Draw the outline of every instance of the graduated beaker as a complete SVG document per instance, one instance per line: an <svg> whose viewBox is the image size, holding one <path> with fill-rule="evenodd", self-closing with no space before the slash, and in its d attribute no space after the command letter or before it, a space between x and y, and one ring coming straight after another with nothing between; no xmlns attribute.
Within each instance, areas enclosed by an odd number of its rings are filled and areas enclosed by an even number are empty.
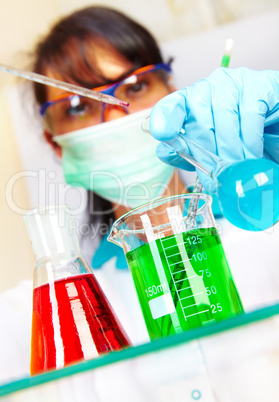
<svg viewBox="0 0 279 402"><path fill-rule="evenodd" d="M70 208L66 206L52 206L45 209L33 210L23 216L37 261L36 267L34 271L34 278L31 353L30 371L32 375L51 369L59 369L68 364L97 357L103 353L129 346L130 342L107 299L91 270L81 254L72 214Z"/></svg>
<svg viewBox="0 0 279 402"><path fill-rule="evenodd" d="M220 321L244 312L215 224L211 209L212 198L208 195L195 193L197 194L185 194L154 200L130 211L118 219L113 225L108 240L117 244L123 248L133 279L145 322L151 339L204 326L214 322ZM189 207L194 198L197 208L193 216L189 211Z"/></svg>

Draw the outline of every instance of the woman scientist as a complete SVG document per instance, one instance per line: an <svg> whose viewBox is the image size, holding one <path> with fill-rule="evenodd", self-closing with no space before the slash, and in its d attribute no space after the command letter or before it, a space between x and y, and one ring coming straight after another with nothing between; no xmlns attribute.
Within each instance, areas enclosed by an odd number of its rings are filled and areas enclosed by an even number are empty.
<svg viewBox="0 0 279 402"><path fill-rule="evenodd" d="M34 72L109 94L129 103L129 108L105 104L91 99L65 93L61 89L35 84L34 88L44 125L44 137L61 158L65 179L68 184L82 186L91 192L88 199L92 226L99 234L98 239L89 238L82 250L88 261L95 268L103 267L95 273L133 342L137 343L147 339L130 275L127 269L114 269L127 267L122 249L107 242L103 232L108 232L113 221L132 208L157 197L182 193L186 188L172 165L189 169L189 165L182 164L175 153L170 153L161 143L156 154L166 163L155 157L157 141L141 131L141 122L150 112L152 107L158 102L151 114L151 130L159 140L173 135L183 127L190 138L195 138L204 148L218 152L221 157L228 161L265 156L279 161L279 156L273 141L278 141L278 136L274 135L269 122L263 144L263 131L266 115L276 117L278 107L278 91L272 90L279 73L273 72L258 72L246 69L218 69L209 77L184 90L175 92L172 84L170 63L164 62L157 44L145 28L121 13L111 9L93 6L78 11L60 20L37 46L35 53ZM210 182L207 177L201 176L205 188L210 191ZM94 251L94 241L100 240Z"/></svg>
<svg viewBox="0 0 279 402"><path fill-rule="evenodd" d="M130 274L127 268L123 252L119 247L107 242L106 236L114 220L135 206L162 195L171 195L185 191L185 187L174 168L160 161L154 153L158 142L141 131L141 122L148 114L157 101L174 90L170 80L171 68L169 63L164 63L156 42L147 30L123 14L107 8L92 6L76 12L60 20L34 49L34 72L109 94L129 102L129 108L114 106L67 93L59 89L34 83L34 94L39 105L44 127L44 137L61 159L66 183L84 187L90 192L88 197L90 218L88 224L94 229L80 245L89 265L102 269L93 271L134 345L149 340ZM29 352L32 305L32 288L26 283L5 293L0 300L2 315L7 311L3 324L7 328L4 339L0 346L1 357L0 378L6 378L11 374L16 375L29 374ZM21 329L17 328L17 322L21 322ZM21 332L21 339L14 339Z"/></svg>
<svg viewBox="0 0 279 402"><path fill-rule="evenodd" d="M64 176L67 183L74 186L81 186L92 192L88 196L91 218L90 227L94 228L93 234L98 231L98 239L90 238L83 250L84 254L93 267L102 269L94 272L131 338L136 343L148 339L145 330L129 271L114 268L126 268L126 262L122 250L106 241L106 235L102 239L100 233L108 232L113 221L134 207L155 198L165 195L173 195L185 191L185 187L174 168L160 161L156 156L155 151L158 142L141 131L141 123L158 100L172 92L170 63L164 63L159 49L154 39L143 27L117 11L101 7L89 7L74 13L58 22L49 33L37 46L35 52L34 72L112 95L129 103L128 108L103 103L67 93L57 88L34 84L35 97L40 106L40 112L44 126L44 137L62 160ZM95 240L101 240L98 245L92 258ZM125 314L134 319L126 319Z"/></svg>
<svg viewBox="0 0 279 402"><path fill-rule="evenodd" d="M66 182L70 184L82 186L91 191L89 198L89 207L93 224L100 229L99 243L93 257L93 268L102 266L102 270L96 270L97 277L131 339L135 344L148 340L147 335L129 272L114 267L123 268L123 264L118 257L117 250L122 256L122 250L109 247L105 236L101 240L103 227L108 231L114 220L134 206L145 202L152 198L185 192L184 184L173 167L160 161L155 154L157 142L143 133L140 128L141 122L148 114L157 101L166 96L151 115L151 131L158 133L157 138L162 139L168 129L166 120L160 117L161 110L177 120L173 123L169 123L171 136L185 121L187 90L170 95L174 90L170 80L171 67L169 63L164 63L156 42L148 32L138 24L117 11L101 7L89 7L74 13L58 22L36 48L35 55L34 71L58 79L113 95L130 103L127 109L63 93L60 89L35 84L34 90L44 124L44 137L61 158ZM28 372L29 357L19 360L24 343L15 343L12 337L2 344L8 350L8 341L13 342L14 354L1 359L6 371L12 359L12 368L17 364L17 375ZM22 333L22 326L31 326L31 307L26 309L21 296L16 321L21 313L26 315L20 322L21 331L12 326L13 333ZM196 131L205 115L197 113L189 120ZM168 157L158 154L165 161L173 163ZM202 145L208 139L200 136L199 140ZM11 314L6 314L7 322L12 320ZM253 144L255 138L251 138L249 144ZM210 106L206 114L210 116ZM13 297L19 292L14 290ZM85 251L86 257L91 253ZM91 246L93 254L93 239ZM29 321L27 311L30 311Z"/></svg>

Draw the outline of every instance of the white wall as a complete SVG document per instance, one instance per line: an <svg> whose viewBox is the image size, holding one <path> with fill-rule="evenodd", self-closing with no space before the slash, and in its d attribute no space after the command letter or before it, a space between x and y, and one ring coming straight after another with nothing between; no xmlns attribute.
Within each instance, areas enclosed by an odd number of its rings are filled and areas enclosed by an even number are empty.
<svg viewBox="0 0 279 402"><path fill-rule="evenodd" d="M15 80L9 75L0 71L0 136L1 140L0 155L0 219L1 223L0 244L0 291L15 285L20 279L32 276L34 261L33 253L30 247L30 243L27 238L21 215L13 212L6 201L6 186L9 179L22 170L22 166L14 134L6 92ZM0 62L22 67L26 60L21 51L30 49L38 33L47 29L49 23L57 14L57 5L55 0L49 0L45 2L33 0L21 1L16 0L2 2L0 8ZM12 195L15 201L19 202L27 208L30 204L24 181L22 180L17 182Z"/></svg>
<svg viewBox="0 0 279 402"><path fill-rule="evenodd" d="M241 18L257 14L278 7L278 0L143 0L139 2L138 0L104 0L100 1L76 0L57 0L62 12L66 13L70 12L74 9L79 8L93 4L99 4L116 8L126 13L140 22L144 25L162 42L179 37L209 29L221 24L228 23Z"/></svg>

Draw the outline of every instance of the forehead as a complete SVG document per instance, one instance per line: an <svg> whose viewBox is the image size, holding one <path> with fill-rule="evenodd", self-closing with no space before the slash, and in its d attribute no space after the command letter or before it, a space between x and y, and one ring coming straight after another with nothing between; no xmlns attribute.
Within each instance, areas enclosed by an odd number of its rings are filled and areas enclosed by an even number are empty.
<svg viewBox="0 0 279 402"><path fill-rule="evenodd" d="M104 77L106 81L116 81L125 74L130 72L133 67L133 64L127 60L120 54L113 49L112 49L98 47L94 49L94 62L100 74ZM65 92L65 91L58 88L47 86L46 88L47 100L51 100L55 98ZM60 79L62 78L54 71L50 69L46 70L46 75L51 78ZM99 86L103 84L102 82L98 82L95 86ZM89 60L90 63L90 57Z"/></svg>

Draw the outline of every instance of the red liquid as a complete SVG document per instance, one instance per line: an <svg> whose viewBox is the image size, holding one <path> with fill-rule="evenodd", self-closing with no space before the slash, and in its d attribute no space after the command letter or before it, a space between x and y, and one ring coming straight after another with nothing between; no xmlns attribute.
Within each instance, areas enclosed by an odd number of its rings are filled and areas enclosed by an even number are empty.
<svg viewBox="0 0 279 402"><path fill-rule="evenodd" d="M32 336L31 349L31 375L37 374L46 370L60 368L70 363L76 362L82 359L91 359L105 352L121 349L126 346L130 346L130 342L93 274L83 274L54 282L34 289L33 300Z"/></svg>

